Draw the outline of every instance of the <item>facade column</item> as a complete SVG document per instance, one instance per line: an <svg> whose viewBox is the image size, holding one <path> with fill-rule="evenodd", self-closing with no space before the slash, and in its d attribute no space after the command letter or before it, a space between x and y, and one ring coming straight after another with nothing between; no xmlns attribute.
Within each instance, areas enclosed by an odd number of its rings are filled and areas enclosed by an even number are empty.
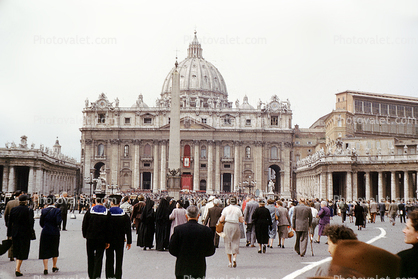
<svg viewBox="0 0 418 279"><path fill-rule="evenodd" d="M34 188L34 185L35 180L34 173L34 169L33 167L29 167L29 171L28 184L28 192L29 194L33 194L35 186Z"/></svg>
<svg viewBox="0 0 418 279"><path fill-rule="evenodd" d="M254 146L255 151L252 151L252 155L254 159L255 163L255 171L254 178L257 184L256 185L255 189L259 189L264 193L268 192L267 191L267 185L263 180L262 160L263 156L263 146L261 141L257 141Z"/></svg>
<svg viewBox="0 0 418 279"><path fill-rule="evenodd" d="M236 192L238 191L237 187L239 187L240 179L240 143L237 141L235 141L234 144L234 177L233 186L231 190L234 192Z"/></svg>
<svg viewBox="0 0 418 279"><path fill-rule="evenodd" d="M379 202L384 198L383 185L383 173L384 172L380 171L378 173L378 200L375 202Z"/></svg>
<svg viewBox="0 0 418 279"><path fill-rule="evenodd" d="M8 178L9 170L9 166L4 166L3 170L2 185L2 192L6 193L7 191L8 193Z"/></svg>
<svg viewBox="0 0 418 279"><path fill-rule="evenodd" d="M215 193L220 193L221 188L220 181L220 162L221 158L220 153L220 141L216 141L215 144Z"/></svg>
<svg viewBox="0 0 418 279"><path fill-rule="evenodd" d="M319 189L319 195L318 197L319 199L326 198L326 174L325 172L321 172L320 176Z"/></svg>
<svg viewBox="0 0 418 279"><path fill-rule="evenodd" d="M194 142L193 140L194 146L194 165L193 184L193 190L195 191L199 191L200 189L200 175L199 177L200 171L200 141L195 140Z"/></svg>
<svg viewBox="0 0 418 279"><path fill-rule="evenodd" d="M8 192L14 192L16 190L15 181L15 171L14 166L10 166L9 169L9 175Z"/></svg>
<svg viewBox="0 0 418 279"><path fill-rule="evenodd" d="M332 200L333 198L333 174L332 172L328 172L327 187L327 198L328 200Z"/></svg>
<svg viewBox="0 0 418 279"><path fill-rule="evenodd" d="M351 201L353 196L352 191L352 172L350 171L346 173L346 201Z"/></svg>
<svg viewBox="0 0 418 279"><path fill-rule="evenodd" d="M153 193L158 193L159 187L159 169L159 155L158 157L159 151L159 142L158 140L154 140L153 145L153 149L154 153L153 158L153 168L154 168L152 177L153 179L153 185L151 185L151 190L152 188Z"/></svg>
<svg viewBox="0 0 418 279"><path fill-rule="evenodd" d="M404 171L404 202L406 203L410 198L410 193L409 189L410 191L409 182L409 173L408 171ZM400 197L401 199L403 198L401 197Z"/></svg>
<svg viewBox="0 0 418 279"><path fill-rule="evenodd" d="M167 154L166 156L167 148L167 142L168 141L165 140L161 141L161 156L160 161L161 159L161 165L160 170L161 168L160 185L160 190L164 191L167 190L167 179L166 175L167 171Z"/></svg>
<svg viewBox="0 0 418 279"><path fill-rule="evenodd" d="M132 188L136 189L140 189L139 174L140 153L140 140L134 140L134 146L133 163L133 186Z"/></svg>
<svg viewBox="0 0 418 279"><path fill-rule="evenodd" d="M396 173L395 171L391 171L391 200L394 200L396 197L396 181L395 179Z"/></svg>
<svg viewBox="0 0 418 279"><path fill-rule="evenodd" d="M366 177L365 182L365 186L366 200L370 200L371 196L371 188L370 181L371 183L370 178L370 171L366 171L365 174Z"/></svg>
<svg viewBox="0 0 418 279"><path fill-rule="evenodd" d="M207 181L207 193L212 195L214 187L213 186L213 142L214 141L210 140L208 142L208 162Z"/></svg>

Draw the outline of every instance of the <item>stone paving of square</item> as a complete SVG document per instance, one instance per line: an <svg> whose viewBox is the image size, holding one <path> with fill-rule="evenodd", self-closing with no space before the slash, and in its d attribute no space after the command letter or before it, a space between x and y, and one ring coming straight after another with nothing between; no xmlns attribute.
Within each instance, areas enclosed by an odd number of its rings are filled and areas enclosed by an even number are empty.
<svg viewBox="0 0 418 279"><path fill-rule="evenodd" d="M321 244L313 244L314 256L311 256L311 250L309 244L306 256L302 258L295 253L293 249L295 237L286 240L284 249L277 247L278 242L276 237L273 249L268 249L266 254L258 254L258 244L255 248L245 247L245 239L241 239L240 253L237 258L237 268L227 268L228 261L224 249L223 240L221 240L220 247L213 256L207 258L207 268L206 279L240 279L255 278L259 279L276 278L306 278L314 275L316 267L297 276L288 275L309 265L329 257L326 243L326 237L321 237ZM87 273L86 243L82 236L81 229L82 214L76 214L77 219L68 219L67 231L61 232L60 255L58 262L59 272L52 274L52 260L49 264L49 275L43 275L43 263L38 258L40 231L39 219L35 220L37 239L31 242L31 248L29 259L24 261L21 270L24 276L19 278L83 279L88 278ZM160 252L153 249L145 251L141 248L136 246L136 232L132 230L133 238L132 247L129 251L125 250L123 268L123 278L174 278L175 257L171 256L168 252ZM381 227L386 232L386 236L374 242L373 245L378 246L394 253L411 247L404 243L402 230L404 226L398 219L395 226L391 226L388 220L381 224L379 217L375 224L367 224L366 229L358 231L353 223L344 223L356 232L360 240L367 241L381 234ZM10 262L6 253L0 257L0 279L14 278L15 262ZM6 239L6 229L3 218L0 218L0 239ZM341 224L341 217L333 217L332 223ZM105 278L103 265L102 278Z"/></svg>

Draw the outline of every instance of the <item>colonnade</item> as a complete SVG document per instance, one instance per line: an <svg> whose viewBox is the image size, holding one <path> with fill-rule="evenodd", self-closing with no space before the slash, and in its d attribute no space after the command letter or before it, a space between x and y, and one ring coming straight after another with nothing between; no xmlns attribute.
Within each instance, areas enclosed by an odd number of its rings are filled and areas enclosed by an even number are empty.
<svg viewBox="0 0 418 279"><path fill-rule="evenodd" d="M333 200L344 198L349 201L353 200L364 199L368 200L373 199L377 201L384 199L396 200L400 199L409 200L416 198L418 193L417 188L417 170L399 170L391 169L389 170L367 170L361 171L355 170L345 171L305 172L297 173L296 185L298 197L317 198Z"/></svg>
<svg viewBox="0 0 418 279"><path fill-rule="evenodd" d="M26 179L17 173L16 166L10 165L11 166L3 166L2 189L3 192L13 192L18 189L18 187L30 194L36 192L47 195L48 194L55 194L64 191L71 193L73 193L76 188L76 171L68 171L50 170L39 167L27 166L29 170L27 180L27 185L17 185L22 183L18 180L26 181Z"/></svg>

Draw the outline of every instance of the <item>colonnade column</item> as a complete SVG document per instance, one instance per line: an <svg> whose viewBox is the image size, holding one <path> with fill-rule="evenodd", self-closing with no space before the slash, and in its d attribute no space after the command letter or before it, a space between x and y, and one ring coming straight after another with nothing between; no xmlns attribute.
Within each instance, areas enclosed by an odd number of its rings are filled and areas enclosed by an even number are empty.
<svg viewBox="0 0 418 279"><path fill-rule="evenodd" d="M391 171L391 200L394 200L396 197L396 185L395 181L396 183L395 177L396 173L395 171Z"/></svg>
<svg viewBox="0 0 418 279"><path fill-rule="evenodd" d="M9 169L9 175L8 188L8 192L14 192L15 190L15 177L14 166L10 166Z"/></svg>
<svg viewBox="0 0 418 279"><path fill-rule="evenodd" d="M370 176L370 171L366 171L365 174L366 178L365 183L365 188L366 200L369 200L371 197L371 193Z"/></svg>
<svg viewBox="0 0 418 279"><path fill-rule="evenodd" d="M221 188L220 181L220 143L221 145L220 141L216 141L215 144L215 191L216 193L220 193Z"/></svg>
<svg viewBox="0 0 418 279"><path fill-rule="evenodd" d="M29 172L28 183L28 187L27 192L29 193L33 193L34 191L34 181L35 183L34 175L34 171L33 167L29 167Z"/></svg>
<svg viewBox="0 0 418 279"><path fill-rule="evenodd" d="M160 188L160 190L167 190L167 179L166 175L167 171L167 154L166 156L167 148L167 141L162 139L160 149L161 147L161 159L160 157L161 163L161 168L160 166L161 171Z"/></svg>
<svg viewBox="0 0 418 279"><path fill-rule="evenodd" d="M43 187L41 186L43 186L42 182L43 184L43 180L42 178L43 172L41 168L40 168L36 170L36 180L35 184L36 186L34 190L36 192L41 193Z"/></svg>
<svg viewBox="0 0 418 279"><path fill-rule="evenodd" d="M213 142L214 141L210 140L208 142L208 163L207 182L207 190L208 194L212 194L214 189L213 182Z"/></svg>
<svg viewBox="0 0 418 279"><path fill-rule="evenodd" d="M196 191L200 190L200 175L199 177L200 169L200 142L196 140L194 142L193 140L194 146L194 166L193 185L193 190Z"/></svg>
<svg viewBox="0 0 418 279"><path fill-rule="evenodd" d="M327 198L328 200L332 200L333 198L333 174L332 172L328 172L327 187Z"/></svg>
<svg viewBox="0 0 418 279"><path fill-rule="evenodd" d="M384 172L380 171L378 173L378 201L375 202L379 202L384 196L383 189L383 173Z"/></svg>
<svg viewBox="0 0 418 279"><path fill-rule="evenodd" d="M133 179L133 188L136 189L140 189L139 172L140 154L139 150L140 148L140 140L134 140L134 144L133 169L134 167L133 174L134 178Z"/></svg>
<svg viewBox="0 0 418 279"><path fill-rule="evenodd" d="M154 140L153 143L153 153L154 151L153 160L153 184L151 187L153 193L158 193L159 188L159 174L158 176L159 170L159 155L158 157L159 151L159 142L158 140Z"/></svg>
<svg viewBox="0 0 418 279"><path fill-rule="evenodd" d="M409 182L409 173L408 171L404 171L404 199L405 203L409 200L410 196L410 192L409 189L410 191ZM400 198L402 198L401 196Z"/></svg>
<svg viewBox="0 0 418 279"><path fill-rule="evenodd" d="M357 200L358 198L358 175L357 171L354 171L353 174L352 185L353 183L353 200Z"/></svg>
<svg viewBox="0 0 418 279"><path fill-rule="evenodd" d="M346 173L346 190L347 188L346 195L346 201L351 201L353 196L352 189L352 172L350 171Z"/></svg>
<svg viewBox="0 0 418 279"><path fill-rule="evenodd" d="M9 166L4 166L3 170L2 185L2 192L7 192L8 190L8 178Z"/></svg>
<svg viewBox="0 0 418 279"><path fill-rule="evenodd" d="M240 176L239 178L240 170L240 151L239 146L240 148L240 143L237 141L235 141L234 144L234 177L233 186L231 190L235 193L238 189L237 188L240 182Z"/></svg>

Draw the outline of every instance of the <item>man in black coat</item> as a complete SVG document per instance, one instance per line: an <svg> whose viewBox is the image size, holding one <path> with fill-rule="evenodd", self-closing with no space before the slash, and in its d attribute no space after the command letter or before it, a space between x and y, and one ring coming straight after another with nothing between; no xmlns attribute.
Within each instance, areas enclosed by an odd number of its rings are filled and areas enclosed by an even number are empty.
<svg viewBox="0 0 418 279"><path fill-rule="evenodd" d="M87 252L88 274L90 279L101 278L102 263L104 252L110 245L109 223L110 213L103 205L105 194L96 194L96 205L88 210L84 216L82 226L83 237L86 238L87 244Z"/></svg>
<svg viewBox="0 0 418 279"><path fill-rule="evenodd" d="M68 212L68 201L67 196L68 196L67 192L63 192L61 196L57 201L56 206L61 210L62 224L62 230L65 231L66 231L67 218Z"/></svg>
<svg viewBox="0 0 418 279"><path fill-rule="evenodd" d="M175 227L173 235L171 237L169 245L169 253L177 257L175 271L176 278L204 278L206 274L206 264L205 257L212 256L215 252L215 248L213 240L213 235L211 229L207 227L197 223L199 216L199 209L195 206L188 206L186 215L188 219L187 223Z"/></svg>
<svg viewBox="0 0 418 279"><path fill-rule="evenodd" d="M111 208L109 209L110 215L110 230L109 234L111 235L110 240L110 247L106 251L106 278L122 279L122 269L123 257L125 238L126 236L126 246L128 250L131 248L132 239L130 217L119 207L122 196L120 195L112 195L108 198L110 199ZM115 268L114 259L116 255L116 266Z"/></svg>

